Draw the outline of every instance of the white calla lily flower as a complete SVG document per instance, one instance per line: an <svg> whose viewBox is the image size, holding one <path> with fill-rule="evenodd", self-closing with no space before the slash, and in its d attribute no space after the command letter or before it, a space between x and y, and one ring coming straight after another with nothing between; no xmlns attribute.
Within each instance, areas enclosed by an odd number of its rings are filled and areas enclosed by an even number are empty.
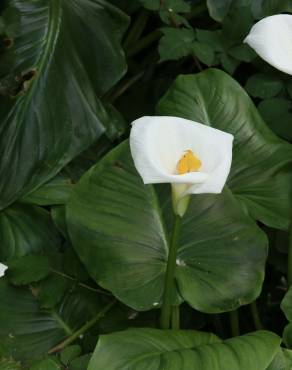
<svg viewBox="0 0 292 370"><path fill-rule="evenodd" d="M135 166L143 180L144 184L165 183L171 183L173 190L174 212L182 217L186 210L190 194L213 193L221 193L230 171L232 156L232 149L233 135L187 119L167 116L146 117L135 120L132 124L130 139L130 147Z"/></svg>
<svg viewBox="0 0 292 370"><path fill-rule="evenodd" d="M251 29L244 41L246 43L255 50L258 55L267 62L276 68L288 74L292 74L292 15L284 14L279 14L264 18L255 24Z"/></svg>
<svg viewBox="0 0 292 370"><path fill-rule="evenodd" d="M4 276L5 272L8 267L5 265L1 263L0 264L0 277Z"/></svg>

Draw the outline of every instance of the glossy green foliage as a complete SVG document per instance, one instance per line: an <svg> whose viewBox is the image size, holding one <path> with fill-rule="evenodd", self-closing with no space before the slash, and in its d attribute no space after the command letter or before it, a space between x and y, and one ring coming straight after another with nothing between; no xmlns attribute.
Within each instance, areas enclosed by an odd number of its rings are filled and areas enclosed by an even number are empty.
<svg viewBox="0 0 292 370"><path fill-rule="evenodd" d="M30 361L35 358L39 357L63 339L66 335L70 335L91 317L91 309L93 309L91 298L82 292L73 292L66 295L60 305L50 310L43 310L39 308L38 302L33 293L28 287L24 289L13 287L1 278L0 285L0 295L6 299L1 299L0 306L0 355L10 356L16 359L26 360ZM94 309L98 309L97 305Z"/></svg>
<svg viewBox="0 0 292 370"><path fill-rule="evenodd" d="M276 137L261 118L255 106L240 85L224 72L218 70L211 69L196 75L179 76L157 106L157 112L162 115L178 116L196 121L230 133L235 136L231 174L227 182L229 188L251 217L265 223L269 226L284 229L288 227L292 210L291 194L292 188L292 146Z"/></svg>
<svg viewBox="0 0 292 370"><path fill-rule="evenodd" d="M76 251L93 278L103 287L112 291L114 295L128 305L138 310L145 310L159 306L162 298L168 252L168 233L164 225L168 217L162 217L162 209L156 191L151 185L145 186L133 165L127 141L115 149L84 175L76 187L67 206L67 223L70 236ZM263 278L263 269L266 256L266 240L264 235L244 213L239 204L227 189L220 196L194 196L189 209L182 222L182 227L178 250L176 271L177 287L176 300L181 297L197 309L207 312L220 312L230 310L254 300L259 293ZM169 208L167 214L172 212Z"/></svg>
<svg viewBox="0 0 292 370"><path fill-rule="evenodd" d="M31 192L50 179L73 158L100 137L105 128L103 123L104 109L95 95L105 93L121 76L126 68L119 41L129 21L121 11L102 0L87 0L82 4L78 1L65 2L44 0L31 3L24 0L7 0L7 23L12 18L16 31L11 35L5 30L6 36L11 42L1 58L0 67L1 71L0 80L8 86L0 102L0 118L3 126L0 139L0 190L1 196L0 207L4 208L18 198ZM100 27L104 32L96 32L96 27Z"/></svg>
<svg viewBox="0 0 292 370"><path fill-rule="evenodd" d="M162 370L193 369L208 370L212 369L225 370L265 370L272 360L279 348L280 338L271 332L262 331L223 341L212 334L193 331L161 331L153 329L130 329L130 330L101 337L89 365L88 370L136 370L140 369L151 370Z"/></svg>
<svg viewBox="0 0 292 370"><path fill-rule="evenodd" d="M40 207L16 204L0 212L0 255L1 261L5 261L32 253L38 253L45 250L56 250L60 243L60 237L50 217L50 213Z"/></svg>

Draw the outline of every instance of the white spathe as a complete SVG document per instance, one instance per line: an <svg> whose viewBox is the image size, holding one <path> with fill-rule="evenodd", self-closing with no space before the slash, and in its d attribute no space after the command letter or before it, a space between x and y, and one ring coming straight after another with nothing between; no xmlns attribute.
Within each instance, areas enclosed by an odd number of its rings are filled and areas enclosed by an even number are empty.
<svg viewBox="0 0 292 370"><path fill-rule="evenodd" d="M5 265L1 263L0 264L0 277L4 276L5 272L8 267Z"/></svg>
<svg viewBox="0 0 292 370"><path fill-rule="evenodd" d="M176 117L164 116L146 116L136 120L132 123L132 127L130 135L130 147L135 166L142 178L145 184L161 183L184 184L184 186L180 186L179 195L179 199L189 194L212 193L221 193L230 171L232 159L232 151L233 135L190 120ZM202 164L201 168L197 171L184 174L178 174L176 167L178 162L184 154L186 150L192 150L195 155L201 160Z"/></svg>
<svg viewBox="0 0 292 370"><path fill-rule="evenodd" d="M261 20L254 25L245 39L244 42L254 49L259 56L274 67L288 74L292 74L292 15L284 14L280 14L267 17Z"/></svg>

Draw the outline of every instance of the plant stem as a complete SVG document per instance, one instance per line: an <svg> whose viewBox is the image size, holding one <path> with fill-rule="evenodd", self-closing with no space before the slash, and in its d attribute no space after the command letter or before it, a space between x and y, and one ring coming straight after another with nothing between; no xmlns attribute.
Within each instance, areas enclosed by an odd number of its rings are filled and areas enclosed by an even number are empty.
<svg viewBox="0 0 292 370"><path fill-rule="evenodd" d="M288 289L292 284L292 224L291 222L290 231L289 239L288 254L288 260L287 271L287 275Z"/></svg>
<svg viewBox="0 0 292 370"><path fill-rule="evenodd" d="M238 310L235 310L230 312L230 321L231 333L232 337L235 337L240 335L239 323L239 319Z"/></svg>
<svg viewBox="0 0 292 370"><path fill-rule="evenodd" d="M176 330L180 329L180 307L178 306L173 306L172 309L171 324L171 328Z"/></svg>
<svg viewBox="0 0 292 370"><path fill-rule="evenodd" d="M160 325L162 329L169 329L170 325L170 321L172 308L173 295L174 287L174 278L176 265L176 261L178 242L179 235L181 223L181 218L178 216L176 216L172 233L167 264L165 282L164 290L163 301L161 312Z"/></svg>
<svg viewBox="0 0 292 370"><path fill-rule="evenodd" d="M256 301L255 301L250 304L250 307L253 319L256 330L260 330L263 329L263 325L260 318L258 309Z"/></svg>
<svg viewBox="0 0 292 370"><path fill-rule="evenodd" d="M48 351L48 354L52 354L60 351L73 342L77 339L84 333L97 323L114 305L115 305L116 301L116 299L108 304L92 319L86 323L79 329L63 341Z"/></svg>
<svg viewBox="0 0 292 370"><path fill-rule="evenodd" d="M75 278L71 276L57 270L51 269L52 272L63 277L64 278L74 281L77 285L91 291L102 294L106 295L110 295L111 297L111 294L107 292L100 289L94 288L90 286L83 283L77 282L79 281Z"/></svg>
<svg viewBox="0 0 292 370"><path fill-rule="evenodd" d="M140 37L146 25L149 16L149 12L145 9L142 9L132 26L128 33L123 45L124 49L126 50L130 47L131 47L133 43L137 41Z"/></svg>
<svg viewBox="0 0 292 370"><path fill-rule="evenodd" d="M134 76L130 78L116 91L115 92L109 99L110 102L113 103L126 91L139 80L142 78L145 72L146 71L141 71L141 72Z"/></svg>
<svg viewBox="0 0 292 370"><path fill-rule="evenodd" d="M139 40L139 42L129 49L128 54L127 52L127 57L132 57L139 53L141 51L145 49L150 46L153 42L157 41L162 35L162 32L159 30L161 29L156 29L144 37Z"/></svg>

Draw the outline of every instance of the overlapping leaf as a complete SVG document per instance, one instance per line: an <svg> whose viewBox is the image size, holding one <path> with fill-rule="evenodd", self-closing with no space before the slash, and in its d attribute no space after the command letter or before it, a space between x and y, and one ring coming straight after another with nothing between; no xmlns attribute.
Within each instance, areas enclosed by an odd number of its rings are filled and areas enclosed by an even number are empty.
<svg viewBox="0 0 292 370"><path fill-rule="evenodd" d="M7 49L1 58L1 92L7 96L2 97L0 103L1 128L0 133L0 208L3 208L18 198L32 191L53 177L63 166L97 139L105 129L103 124L104 110L95 95L103 93L117 81L125 71L125 62L119 42L127 24L127 17L119 10L103 0L86 0L82 2L75 0L69 2L44 0L33 2L22 0L7 0L5 4L10 11L5 13L9 19L5 37Z"/></svg>
<svg viewBox="0 0 292 370"><path fill-rule="evenodd" d="M210 69L197 75L191 75L179 76L159 104L157 110L159 114L177 116L193 120L233 134L235 136L232 167L228 182L228 186L254 219L259 220L270 226L286 230L289 225L292 212L292 146L279 138L268 128L258 113L254 105L248 96L238 83L225 73L218 70Z"/></svg>
<svg viewBox="0 0 292 370"><path fill-rule="evenodd" d="M193 331L163 331L152 329L132 329L130 330L101 337L89 365L88 370L136 370L140 369L151 370L184 370L193 369L208 370L212 369L223 370L266 370L280 346L280 338L274 334L266 331L261 331L223 341L212 334Z"/></svg>
<svg viewBox="0 0 292 370"><path fill-rule="evenodd" d="M154 188L150 185L144 186L140 177L134 167L127 141L115 149L84 175L74 190L67 208L67 221L69 233L76 251L93 278L103 287L112 291L121 301L138 310L146 310L159 305L162 298L168 251L168 236L162 216L163 211ZM263 272L266 255L266 237L244 213L230 192L226 191L218 196L197 196L193 197L190 207L182 222L182 227L177 259L176 278L178 288L177 299L181 296L197 309L207 312L220 312L234 309L242 304L252 301L259 293L263 277Z"/></svg>

